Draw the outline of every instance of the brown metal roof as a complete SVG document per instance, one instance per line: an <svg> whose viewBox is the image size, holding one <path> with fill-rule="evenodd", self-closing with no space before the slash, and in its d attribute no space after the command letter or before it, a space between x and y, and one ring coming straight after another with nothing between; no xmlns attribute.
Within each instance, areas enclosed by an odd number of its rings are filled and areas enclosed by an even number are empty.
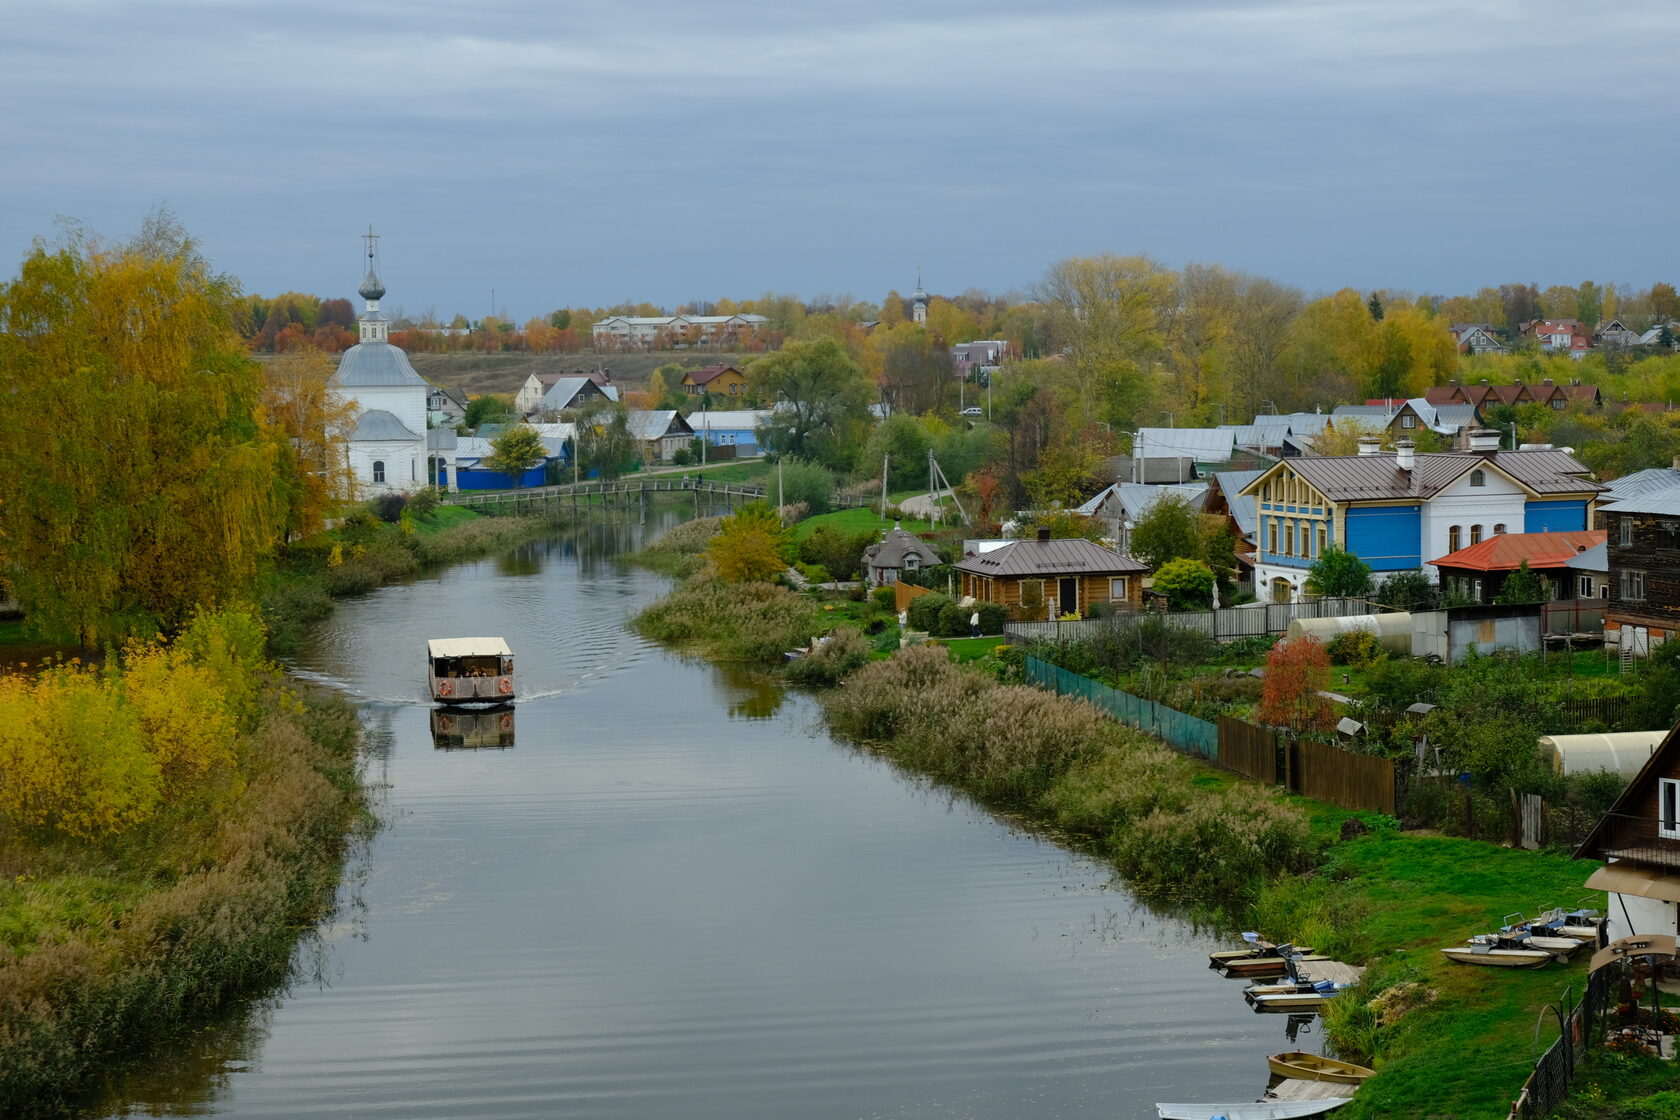
<svg viewBox="0 0 1680 1120"><path fill-rule="evenodd" d="M1074 575L1124 575L1148 572L1147 565L1082 538L1016 541L986 553L963 560L955 565L958 570L984 576L1005 578Z"/></svg>
<svg viewBox="0 0 1680 1120"><path fill-rule="evenodd" d="M1278 467L1291 470L1332 501L1349 502L1431 497L1477 466L1504 473L1536 494L1564 494L1597 492L1606 488L1586 477L1589 469L1565 452L1554 450L1501 451L1486 455L1458 452L1416 454L1414 469L1409 472L1399 470L1394 453L1360 456L1300 457L1286 460ZM1244 490L1253 491L1259 479Z"/></svg>

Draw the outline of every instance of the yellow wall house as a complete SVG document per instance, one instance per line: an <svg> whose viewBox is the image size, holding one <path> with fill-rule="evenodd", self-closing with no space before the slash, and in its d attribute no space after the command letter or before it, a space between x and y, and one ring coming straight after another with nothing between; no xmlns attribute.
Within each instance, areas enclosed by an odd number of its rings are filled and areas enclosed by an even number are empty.
<svg viewBox="0 0 1680 1120"><path fill-rule="evenodd" d="M1017 541L957 563L954 568L962 574L961 592L978 600L1004 604L1023 619L1053 619L1067 614L1086 615L1094 604L1112 604L1118 609L1140 609L1142 602L1142 579L1149 569L1143 563L1084 539L1050 539L1048 530L1040 530L1038 539Z"/></svg>
<svg viewBox="0 0 1680 1120"><path fill-rule="evenodd" d="M689 395L699 395L703 392L732 397L745 396L746 376L740 370L728 365L713 365L692 370L685 371L679 383Z"/></svg>

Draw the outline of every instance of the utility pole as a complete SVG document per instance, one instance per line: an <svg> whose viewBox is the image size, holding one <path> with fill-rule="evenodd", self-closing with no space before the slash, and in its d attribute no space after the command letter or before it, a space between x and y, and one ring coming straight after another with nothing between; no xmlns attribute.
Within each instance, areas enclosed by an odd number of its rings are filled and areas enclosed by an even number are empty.
<svg viewBox="0 0 1680 1120"><path fill-rule="evenodd" d="M888 491L888 466L890 454L884 453L883 457L881 503L881 511L883 522L887 519Z"/></svg>
<svg viewBox="0 0 1680 1120"><path fill-rule="evenodd" d="M785 522L785 504L783 480L783 459L778 456L777 465L778 503L778 516Z"/></svg>

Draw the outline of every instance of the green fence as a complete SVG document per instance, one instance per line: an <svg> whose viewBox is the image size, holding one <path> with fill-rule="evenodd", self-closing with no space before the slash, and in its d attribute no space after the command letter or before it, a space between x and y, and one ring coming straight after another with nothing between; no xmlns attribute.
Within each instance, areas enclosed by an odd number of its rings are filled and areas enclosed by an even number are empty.
<svg viewBox="0 0 1680 1120"><path fill-rule="evenodd" d="M1218 755L1218 730L1215 724L1073 673L1029 655L1025 660L1025 675L1028 682L1058 694L1085 699L1127 725L1156 735L1177 749L1204 759L1217 761Z"/></svg>

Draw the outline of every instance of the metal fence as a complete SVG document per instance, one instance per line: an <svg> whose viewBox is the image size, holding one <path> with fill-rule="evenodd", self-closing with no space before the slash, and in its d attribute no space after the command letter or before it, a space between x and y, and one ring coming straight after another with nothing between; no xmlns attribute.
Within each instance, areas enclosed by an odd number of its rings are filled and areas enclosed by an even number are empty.
<svg viewBox="0 0 1680 1120"><path fill-rule="evenodd" d="M1581 1003L1566 1011L1561 1005L1552 1009L1560 1021L1560 1036L1538 1059L1532 1072L1510 1109L1510 1120L1543 1120L1553 1112L1566 1096L1574 1080L1577 1068L1589 1044L1603 1032L1604 1017L1608 1006L1615 968L1604 968L1589 974Z"/></svg>
<svg viewBox="0 0 1680 1120"><path fill-rule="evenodd" d="M1384 613L1391 609L1357 598L1326 598L1295 603L1254 604L1207 611L1187 611L1152 614L1125 612L1098 619L1049 620L1005 623L1005 637L1013 644L1029 644L1035 640L1069 641L1090 637L1107 627L1127 625L1142 618L1158 618L1171 625L1199 631L1221 641L1286 632L1291 621L1301 618L1344 617L1363 614Z"/></svg>
<svg viewBox="0 0 1680 1120"><path fill-rule="evenodd" d="M1025 659L1025 675L1028 682L1058 694L1087 700L1123 723L1159 737L1177 749L1207 760L1218 759L1218 729L1216 725L1160 704L1114 688L1030 656Z"/></svg>

